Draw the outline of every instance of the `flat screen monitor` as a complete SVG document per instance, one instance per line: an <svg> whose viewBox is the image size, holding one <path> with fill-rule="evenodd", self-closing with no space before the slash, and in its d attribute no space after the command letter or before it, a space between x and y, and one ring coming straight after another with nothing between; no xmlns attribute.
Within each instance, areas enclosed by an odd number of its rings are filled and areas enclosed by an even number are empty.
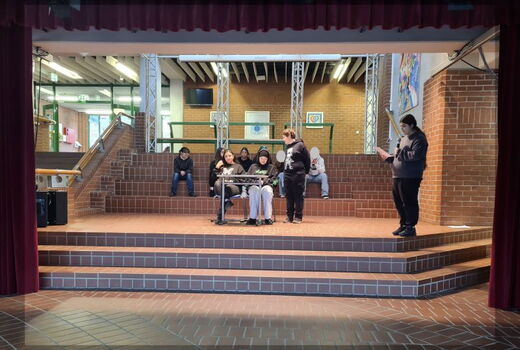
<svg viewBox="0 0 520 350"><path fill-rule="evenodd" d="M188 89L186 92L186 104L194 106L213 106L213 89L195 88L197 89Z"/></svg>

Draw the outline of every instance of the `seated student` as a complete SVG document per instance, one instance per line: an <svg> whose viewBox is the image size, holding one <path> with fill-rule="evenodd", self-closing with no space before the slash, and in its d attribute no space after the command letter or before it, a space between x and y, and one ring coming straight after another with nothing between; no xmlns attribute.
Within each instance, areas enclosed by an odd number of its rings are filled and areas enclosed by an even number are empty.
<svg viewBox="0 0 520 350"><path fill-rule="evenodd" d="M310 152L311 162L311 166L309 172L306 177L306 183L321 183L321 196L324 200L329 198L329 191L328 178L325 172L325 166L323 158L320 155L318 147L313 147Z"/></svg>
<svg viewBox="0 0 520 350"><path fill-rule="evenodd" d="M263 203L264 223L267 225L272 225L272 201L274 194L273 188L277 183L277 168L271 163L270 154L266 149L261 149L257 154L255 163L250 168L248 172L249 175L267 175L268 177L264 179L261 188L258 184L249 186L249 197L250 211L249 218L246 223L248 225L255 225L259 214L260 204Z"/></svg>
<svg viewBox="0 0 520 350"><path fill-rule="evenodd" d="M213 170L215 177L219 174L228 175L243 175L245 172L241 165L234 162L235 157L233 153L230 149L225 149L221 160L218 161ZM232 184L225 185L225 191L224 196L225 200L224 209L225 213L233 204L230 199L233 196L241 194L241 186ZM214 190L217 195L222 195L222 178L218 178L214 185ZM220 225L225 223L222 220L221 211L220 207L215 223ZM244 180L229 178L224 180L224 183L242 182Z"/></svg>
<svg viewBox="0 0 520 350"><path fill-rule="evenodd" d="M252 164L253 164L253 160L250 159L250 154L247 147L243 147L240 152L240 156L238 159L239 164L243 167L243 169L247 172Z"/></svg>
<svg viewBox="0 0 520 350"><path fill-rule="evenodd" d="M214 171L216 164L222 159L224 151L224 148L220 147L216 150L214 158L210 163L209 168L209 197L214 197L215 195L214 189L214 185L217 179L216 173Z"/></svg>
<svg viewBox="0 0 520 350"><path fill-rule="evenodd" d="M197 197L194 191L193 178L192 174L193 170L193 161L190 157L190 150L186 147L182 147L179 151L179 156L174 159L174 173L172 179L172 183L170 196L176 196L178 182L181 180L185 180L187 184L189 197Z"/></svg>
<svg viewBox="0 0 520 350"><path fill-rule="evenodd" d="M283 172L284 167L284 163L282 162L283 163L276 162L275 166L277 169L278 173L277 177L278 181L278 188L279 194L281 198L285 198L286 193L285 195L284 178L284 170Z"/></svg>

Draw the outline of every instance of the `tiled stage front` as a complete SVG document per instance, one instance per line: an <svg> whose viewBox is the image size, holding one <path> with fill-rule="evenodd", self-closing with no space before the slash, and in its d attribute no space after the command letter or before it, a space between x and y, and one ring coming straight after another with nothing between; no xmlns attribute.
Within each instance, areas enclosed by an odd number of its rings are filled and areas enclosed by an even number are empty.
<svg viewBox="0 0 520 350"><path fill-rule="evenodd" d="M106 214L79 218L64 226L51 226L39 229L40 276L43 288L220 292L346 296L350 295L369 296L421 297L440 293L487 281L489 270L489 256L491 231L490 227L453 228L421 223L417 226L418 236L411 238L395 237L391 235L397 224L396 219L367 219L351 217L306 217L301 225L277 223L271 226L214 225L208 216L180 216L153 214Z"/></svg>

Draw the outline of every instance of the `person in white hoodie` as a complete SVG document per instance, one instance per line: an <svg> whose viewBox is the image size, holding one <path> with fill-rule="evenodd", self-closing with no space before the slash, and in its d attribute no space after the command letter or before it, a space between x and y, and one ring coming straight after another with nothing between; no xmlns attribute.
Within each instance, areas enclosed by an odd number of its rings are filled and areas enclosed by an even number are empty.
<svg viewBox="0 0 520 350"><path fill-rule="evenodd" d="M320 155L318 147L313 147L310 151L311 165L310 170L306 177L306 183L321 183L321 196L324 200L329 198L329 190L328 179L327 175L325 171L325 166L324 159Z"/></svg>

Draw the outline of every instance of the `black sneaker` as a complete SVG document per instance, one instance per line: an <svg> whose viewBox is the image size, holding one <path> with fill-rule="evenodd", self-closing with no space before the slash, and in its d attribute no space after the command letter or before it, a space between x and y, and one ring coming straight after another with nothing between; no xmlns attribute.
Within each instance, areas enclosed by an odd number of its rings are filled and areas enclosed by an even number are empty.
<svg viewBox="0 0 520 350"><path fill-rule="evenodd" d="M283 222L286 223L292 223L293 221L293 219L288 217L286 217Z"/></svg>
<svg viewBox="0 0 520 350"><path fill-rule="evenodd" d="M403 232L406 228L406 226L402 225L400 226L399 227L399 228L392 232L392 235L397 236L399 236L401 232Z"/></svg>
<svg viewBox="0 0 520 350"><path fill-rule="evenodd" d="M194 193L189 193L188 195L191 197L196 197L198 196Z"/></svg>
<svg viewBox="0 0 520 350"><path fill-rule="evenodd" d="M265 225L273 225L273 220L271 219L265 219L264 222Z"/></svg>
<svg viewBox="0 0 520 350"><path fill-rule="evenodd" d="M405 230L400 233L399 232L399 236L404 237L412 237L416 236L416 230L414 226L406 226Z"/></svg>
<svg viewBox="0 0 520 350"><path fill-rule="evenodd" d="M300 224L302 223L302 219L300 218L294 218L293 223L294 224Z"/></svg>
<svg viewBox="0 0 520 350"><path fill-rule="evenodd" d="M256 219L249 218L246 222L246 225L256 225Z"/></svg>

